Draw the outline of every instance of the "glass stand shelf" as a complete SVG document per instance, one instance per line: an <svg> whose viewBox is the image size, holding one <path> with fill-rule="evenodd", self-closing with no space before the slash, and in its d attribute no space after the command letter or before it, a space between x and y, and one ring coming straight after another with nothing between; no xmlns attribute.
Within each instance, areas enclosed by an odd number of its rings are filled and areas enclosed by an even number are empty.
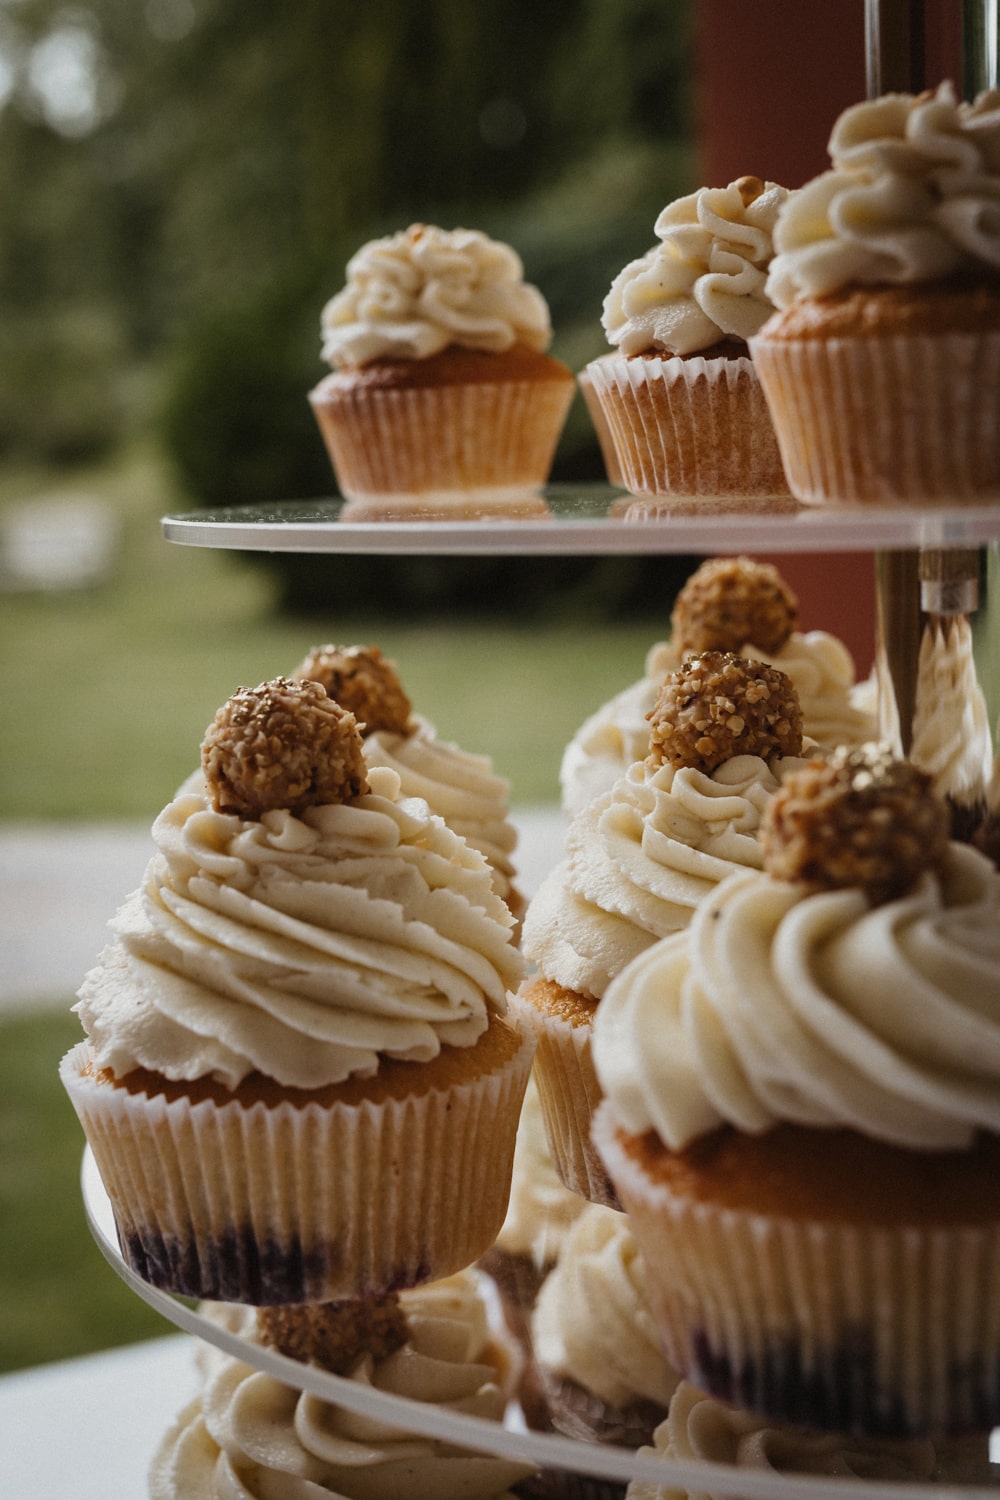
<svg viewBox="0 0 1000 1500"><path fill-rule="evenodd" d="M634 1479L692 1495L745 1497L752 1500L857 1500L860 1493L867 1500L942 1500L943 1486L924 1482L859 1480L853 1477L790 1473L776 1474L774 1470L700 1461L678 1461L529 1430L515 1420L504 1425L374 1389L370 1386L297 1361L243 1337L199 1312L197 1305L150 1286L125 1263L119 1249L111 1206L89 1147L84 1150L81 1173L82 1198L90 1231L100 1251L130 1289L177 1327L289 1386L375 1421L463 1448L533 1464L547 1471L566 1472L625 1483ZM948 1486L965 1500L997 1500L997 1485L959 1484Z"/></svg>
<svg viewBox="0 0 1000 1500"><path fill-rule="evenodd" d="M720 501L641 501L607 485L552 485L537 493L539 513L517 518L486 510L477 520L465 516L424 518L407 511L380 521L351 520L342 499L290 501L267 506L231 506L168 515L162 518L163 535L172 543L229 549L323 553L475 555L485 553L513 555L579 554L708 553L743 551L804 552L921 548L972 547L1000 539L1000 504L948 508L886 507L804 507L792 502L774 502L770 509Z"/></svg>

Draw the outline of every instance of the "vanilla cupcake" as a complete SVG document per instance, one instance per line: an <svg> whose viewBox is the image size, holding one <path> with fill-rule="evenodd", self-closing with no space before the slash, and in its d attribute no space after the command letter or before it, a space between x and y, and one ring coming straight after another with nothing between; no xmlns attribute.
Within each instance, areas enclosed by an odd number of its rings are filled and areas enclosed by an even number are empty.
<svg viewBox="0 0 1000 1500"><path fill-rule="evenodd" d="M837 120L829 141L832 168L791 195L778 215L767 292L778 310L751 341L753 358L770 407L792 493L805 503L992 503L1000 494L1000 242L995 204L1000 193L1000 92L984 93L973 104L957 102L950 83L919 94L891 94L850 107Z"/></svg>
<svg viewBox="0 0 1000 1500"><path fill-rule="evenodd" d="M902 1483L990 1484L996 1481L985 1434L975 1435L954 1444L933 1444L929 1439L887 1440L768 1422L708 1396L683 1380L673 1394L668 1415L654 1435L653 1442L640 1450L640 1456L687 1465L700 1463L758 1470L789 1480L798 1475L850 1478L871 1482ZM718 1500L727 1493L723 1482L712 1491L686 1489L668 1481L633 1480L627 1488L627 1500Z"/></svg>
<svg viewBox="0 0 1000 1500"><path fill-rule="evenodd" d="M983 1431L1000 1421L1000 1218L994 1189L1000 1162L1000 878L991 863L969 846L949 841L947 810L930 792L927 774L884 754L853 751L809 764L789 777L769 805L763 829L766 870L733 873L701 908L688 929L644 952L609 988L596 1018L593 1055L605 1098L594 1124L595 1141L625 1206L646 1265L649 1294L668 1356L686 1378L714 1396L778 1421L891 1438Z"/></svg>
<svg viewBox="0 0 1000 1500"><path fill-rule="evenodd" d="M494 890L487 862L416 799L399 799L399 777L385 767L366 768L357 722L317 684L280 679L235 693L210 725L203 744L204 792L182 792L159 816L152 831L157 848L140 888L115 916L113 940L84 982L76 1008L88 1037L64 1059L60 1074L81 1119L113 1208L125 1261L152 1284L187 1295L260 1304L365 1297L448 1274L471 1262L491 1243L505 1215L519 1108L531 1062L531 1046L505 1018L507 993L524 970L512 940L513 918Z"/></svg>
<svg viewBox="0 0 1000 1500"><path fill-rule="evenodd" d="M364 245L348 262L346 286L327 303L322 312L322 356L333 368L309 396L347 506L344 519L433 513L546 512L534 492L545 483L574 390L572 372L546 353L552 336L548 307L539 289L524 282L522 264L514 249L479 232L419 225Z"/></svg>
<svg viewBox="0 0 1000 1500"><path fill-rule="evenodd" d="M802 749L801 724L794 688L778 669L723 653L704 653L664 679L648 727L646 757L572 820L567 833L565 857L542 883L527 909L521 949L537 970L518 991L514 1008L539 1039L534 1068L553 1160L566 1185L594 1201L614 1207L619 1201L590 1139L590 1120L601 1095L591 1056L591 1033L609 983L630 961L668 933L684 927L722 879L735 868L759 868L762 857L757 838L762 816L782 773Z"/></svg>
<svg viewBox="0 0 1000 1500"><path fill-rule="evenodd" d="M273 1375L226 1354L209 1360L201 1393L184 1407L159 1444L149 1471L149 1500L269 1500L277 1495L329 1496L347 1500L509 1500L510 1487L533 1472L531 1464L465 1450L416 1430L406 1431L278 1381ZM330 1371L351 1382L437 1410L502 1422L507 1374L503 1350L497 1346L474 1273L466 1273L373 1303L267 1310L243 1326L244 1336L290 1357Z"/></svg>
<svg viewBox="0 0 1000 1500"><path fill-rule="evenodd" d="M639 496L756 497L758 501L789 494L766 402L757 381L747 342L775 310L765 292L774 224L787 190L749 175L722 188L703 188L666 206L655 223L659 244L618 273L604 302L601 324L616 351L592 361L585 371L607 422L624 486Z"/></svg>
<svg viewBox="0 0 1000 1500"><path fill-rule="evenodd" d="M400 777L400 796L421 798L456 832L485 856L493 872L494 888L518 919L523 915L524 899L517 888L513 856L518 834L509 814L510 783L496 774L489 756L472 754L438 738L434 726L414 711L401 683L395 663L384 657L378 647L325 645L313 648L292 674L294 678L319 681L329 694L356 716L363 739L366 765L391 767Z"/></svg>
<svg viewBox="0 0 1000 1500"><path fill-rule="evenodd" d="M543 1284L532 1316L532 1341L555 1429L580 1440L630 1447L652 1440L653 1431L664 1418L679 1377L664 1358L657 1327L648 1305L643 1265L625 1215L597 1204L586 1204L565 1238L557 1262Z"/></svg>
<svg viewBox="0 0 1000 1500"><path fill-rule="evenodd" d="M864 743L878 737L878 721L867 683L857 683L852 655L838 638L823 630L797 630L798 600L775 567L743 556L709 559L694 572L677 595L672 613L670 639L654 644L647 653L644 676L614 696L586 719L566 746L560 765L561 804L570 815L577 813L646 754L649 731L648 717L665 674L678 670L687 656L706 651L728 651L777 666L792 682L799 700L804 738L824 749Z"/></svg>

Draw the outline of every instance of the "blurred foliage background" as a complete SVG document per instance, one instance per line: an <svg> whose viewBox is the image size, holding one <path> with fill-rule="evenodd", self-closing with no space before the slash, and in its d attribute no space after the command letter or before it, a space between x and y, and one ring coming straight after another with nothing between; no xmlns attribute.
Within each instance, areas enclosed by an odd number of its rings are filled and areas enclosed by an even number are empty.
<svg viewBox="0 0 1000 1500"><path fill-rule="evenodd" d="M239 0L4 0L0 5L0 603L0 819L9 827L39 819L150 819L192 766L205 723L235 685L291 669L316 640L374 640L397 659L414 704L449 738L492 757L521 803L555 799L559 749L585 713L641 672L645 645L662 635L685 559L312 558L165 546L158 522L165 510L330 495L334 482L305 394L320 377L319 313L360 243L418 220L480 228L514 245L551 306L556 354L575 370L604 348L600 303L616 270L650 245L659 208L692 185L689 5L683 0L362 0L294 0L269 6ZM0 1021L0 1370L41 1362L161 1331L164 1325L108 1271L86 1232L77 1183L82 1136L55 1074L58 1057L80 1034L69 994L6 998ZM567 482L603 478L596 438L578 400L559 446L554 477ZM108 563L81 577L80 515L102 523ZM14 576L15 541L38 575Z"/></svg>
<svg viewBox="0 0 1000 1500"><path fill-rule="evenodd" d="M614 272L649 246L656 213L691 183L689 6L684 0L481 0L429 0L417 7L400 0L296 0L284 6L248 5L241 0L14 0L0 8L0 195L7 206L0 242L0 464L63 466L104 460L140 435L152 435L180 493L193 505L298 498L331 493L333 479L304 394L320 378L318 320L322 303L342 285L346 260L364 240L417 221L478 227L513 244L551 305L556 354L576 370L606 346L598 316ZM379 562L365 577L409 610L449 599L464 570L442 562L411 589L406 568ZM555 479L602 478L598 450L582 402L576 401L557 456ZM307 609L329 590L331 568L288 558L275 564L283 605ZM624 584L604 588L613 609L629 608L631 591L643 570L624 566ZM479 606L509 591L486 573L469 592ZM542 597L553 570L542 569Z"/></svg>

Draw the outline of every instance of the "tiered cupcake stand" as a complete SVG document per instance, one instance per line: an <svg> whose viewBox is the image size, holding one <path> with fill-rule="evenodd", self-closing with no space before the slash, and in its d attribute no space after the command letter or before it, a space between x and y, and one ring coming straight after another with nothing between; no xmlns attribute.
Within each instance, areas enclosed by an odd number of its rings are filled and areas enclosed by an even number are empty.
<svg viewBox="0 0 1000 1500"><path fill-rule="evenodd" d="M165 517L164 534L170 542L230 549L300 552L463 555L646 554L825 553L835 580L838 553L871 550L878 597L880 689L894 696L902 752L909 750L908 706L912 704L916 656L925 611L974 611L976 651L996 669L1000 648L1000 619L988 620L991 603L1000 616L1000 506L929 509L838 508L773 512L628 511L628 498L606 486L555 487L545 491L549 515L526 520L386 521L367 526L340 520L341 501L294 503L264 509L235 507ZM125 1264L119 1251L110 1207L88 1150L84 1157L82 1183L88 1220L97 1245L126 1284L176 1326L265 1371L286 1384L405 1431L418 1432L463 1447L597 1479L645 1480L694 1494L729 1495L757 1499L858 1500L858 1479L784 1474L718 1463L672 1461L526 1429L516 1418L502 1425L384 1393L251 1343L200 1315L195 1305L152 1288ZM867 1481L861 1486L866 1500L941 1500L942 1486L922 1483ZM997 1500L1000 1485L962 1485L962 1500ZM996 724L1000 703L988 702L991 724ZM1000 681L983 685L1000 697Z"/></svg>

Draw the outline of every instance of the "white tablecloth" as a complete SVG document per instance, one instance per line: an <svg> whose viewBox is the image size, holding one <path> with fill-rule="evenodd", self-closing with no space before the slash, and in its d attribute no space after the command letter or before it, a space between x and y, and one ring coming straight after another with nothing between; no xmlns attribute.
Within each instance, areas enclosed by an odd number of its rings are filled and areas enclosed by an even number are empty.
<svg viewBox="0 0 1000 1500"><path fill-rule="evenodd" d="M147 1500L146 1473L155 1446L179 1409L199 1389L194 1360L195 1341L182 1333L77 1359L40 1366L0 1377L0 1500Z"/></svg>

